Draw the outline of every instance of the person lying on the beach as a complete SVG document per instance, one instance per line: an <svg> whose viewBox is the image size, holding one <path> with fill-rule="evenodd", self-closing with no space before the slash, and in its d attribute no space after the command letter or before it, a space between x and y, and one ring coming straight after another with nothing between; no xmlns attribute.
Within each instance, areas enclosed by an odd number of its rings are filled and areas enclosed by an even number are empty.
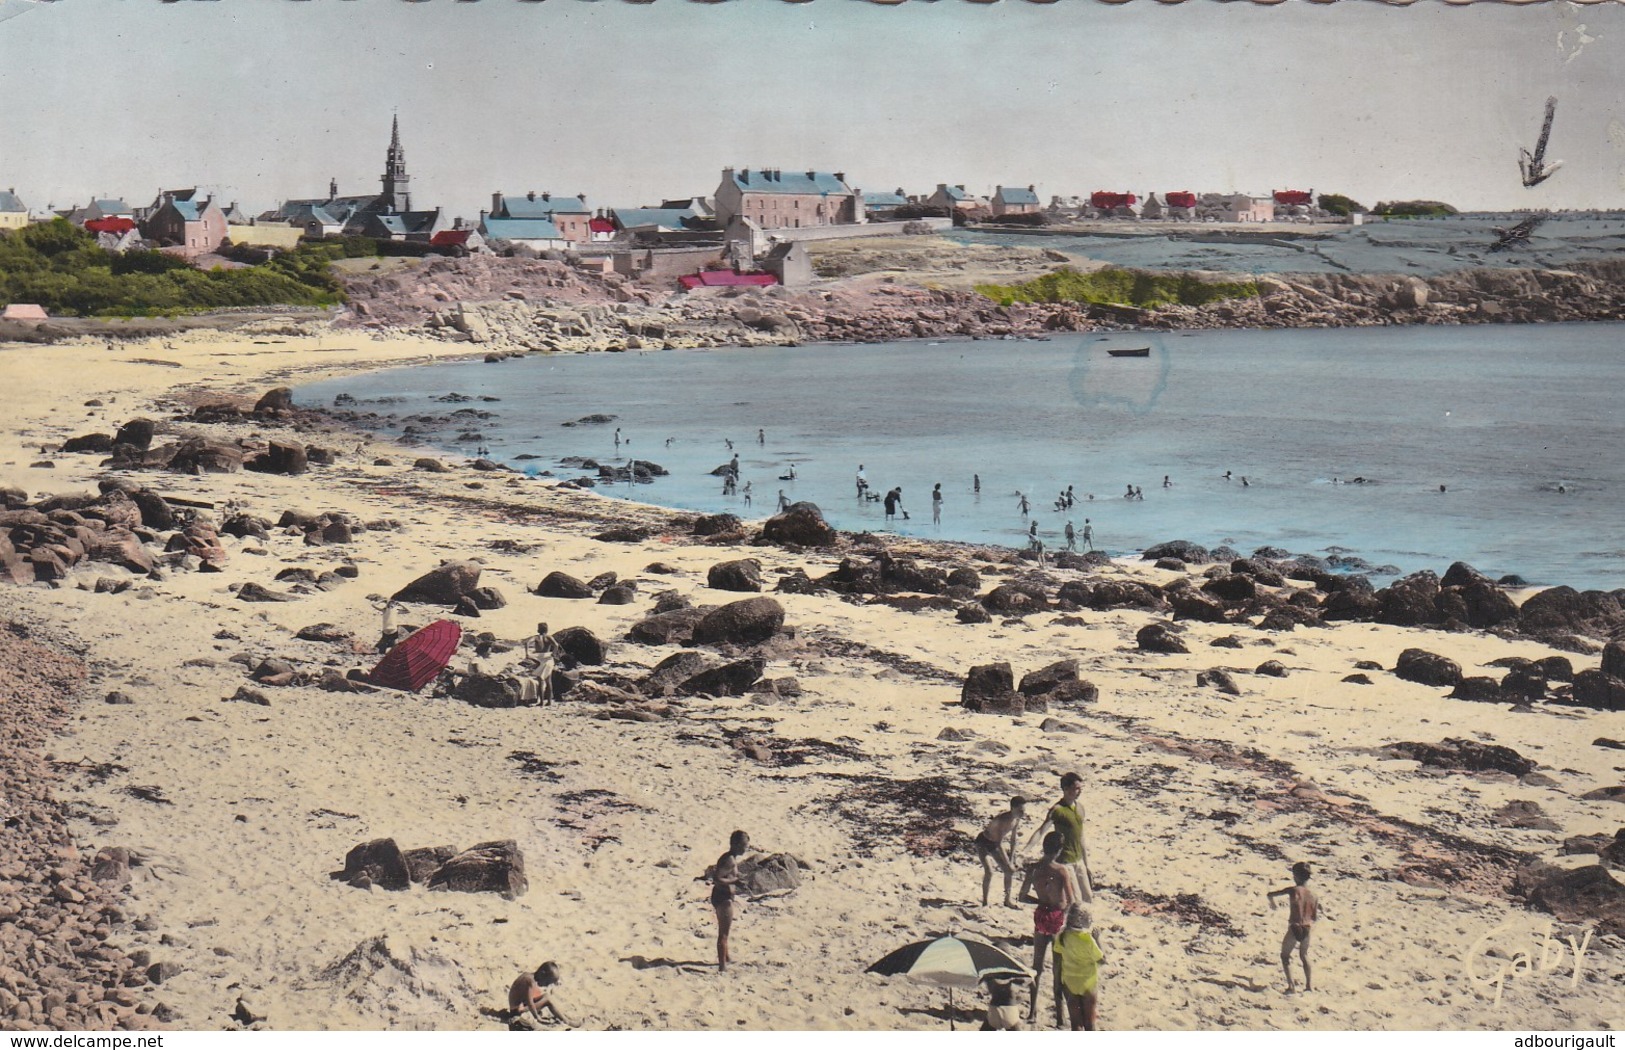
<svg viewBox="0 0 1625 1050"><path fill-rule="evenodd" d="M1058 860L1066 840L1060 831L1051 831L1043 839L1043 859L1029 871L1018 897L1023 903L1034 903L1034 979L1031 991L1027 1019L1029 1023L1036 1022L1040 983L1052 940L1064 930L1068 908L1079 899L1070 867ZM1056 971L1055 1006L1056 1026L1060 1028L1062 1001L1060 974Z"/></svg>
<svg viewBox="0 0 1625 1050"><path fill-rule="evenodd" d="M1011 898L1019 826L1024 817L1026 800L1021 796L1011 798L1009 808L992 819L973 841L984 870L982 886L982 906L987 907L995 862L1004 874L1004 906L1010 908L1019 907ZM1003 844L1008 838L1008 852Z"/></svg>
<svg viewBox="0 0 1625 1050"><path fill-rule="evenodd" d="M553 998L553 994L562 979L562 970L555 961L544 962L534 973L521 973L510 988L508 1009L511 1020L520 1020L528 1013L536 1025L544 1022L539 1010L546 1008L554 1020L572 1028L577 1027L577 1022L568 1017Z"/></svg>

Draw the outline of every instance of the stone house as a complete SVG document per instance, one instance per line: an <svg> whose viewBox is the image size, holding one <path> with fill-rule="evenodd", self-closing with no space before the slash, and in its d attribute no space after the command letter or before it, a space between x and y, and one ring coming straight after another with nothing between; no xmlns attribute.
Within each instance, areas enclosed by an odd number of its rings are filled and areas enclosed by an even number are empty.
<svg viewBox="0 0 1625 1050"><path fill-rule="evenodd" d="M1007 215L1024 214L1037 214L1041 209L1041 205L1034 186L1030 185L1025 188L1015 187L1007 187L999 185L990 201L991 215L996 218Z"/></svg>
<svg viewBox="0 0 1625 1050"><path fill-rule="evenodd" d="M844 173L827 173L810 170L785 172L781 169L744 169L725 168L714 200L717 223L725 228L736 218L745 218L764 229L816 227L859 223L865 221L862 199L846 184Z"/></svg>
<svg viewBox="0 0 1625 1050"><path fill-rule="evenodd" d="M532 190L523 196L506 196L498 191L492 194L492 207L488 215L493 219L516 221L539 221L552 225L559 237L574 245L588 244L593 240L591 225L594 214L583 194L572 197L554 197L545 191L539 195Z"/></svg>
<svg viewBox="0 0 1625 1050"><path fill-rule="evenodd" d="M148 219L143 229L146 239L156 242L160 247L176 249L176 253L189 259L217 251L228 237L228 226L223 210L210 198L178 201L168 197Z"/></svg>
<svg viewBox="0 0 1625 1050"><path fill-rule="evenodd" d="M967 192L964 185L938 184L935 191L926 199L925 204L942 209L950 216L956 212L968 215L991 212L989 201Z"/></svg>

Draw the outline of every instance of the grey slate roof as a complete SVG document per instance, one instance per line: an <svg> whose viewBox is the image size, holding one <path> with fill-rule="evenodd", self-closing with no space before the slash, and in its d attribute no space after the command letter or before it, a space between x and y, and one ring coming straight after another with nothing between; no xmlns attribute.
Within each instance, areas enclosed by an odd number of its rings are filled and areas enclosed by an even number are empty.
<svg viewBox="0 0 1625 1050"><path fill-rule="evenodd" d="M591 210L584 201L572 196L561 197L555 196L548 199L538 196L532 199L524 195L501 197L502 205L500 218L515 219L548 219L554 214L590 214Z"/></svg>
<svg viewBox="0 0 1625 1050"><path fill-rule="evenodd" d="M1008 204L1025 205L1030 204L1035 205L1040 203L1035 192L1024 187L1010 187L1006 186L999 189L995 197L1003 203Z"/></svg>
<svg viewBox="0 0 1625 1050"><path fill-rule="evenodd" d="M551 220L539 218L521 219L488 217L481 223L481 233L489 240L562 240L563 236Z"/></svg>
<svg viewBox="0 0 1625 1050"><path fill-rule="evenodd" d="M27 211L26 207L16 195L9 191L0 190L0 211L9 212Z"/></svg>
<svg viewBox="0 0 1625 1050"><path fill-rule="evenodd" d="M841 195L849 195L852 191L831 173L798 171L778 171L776 177L769 172L753 169L746 171L735 171L732 177L734 183L742 192L763 193Z"/></svg>

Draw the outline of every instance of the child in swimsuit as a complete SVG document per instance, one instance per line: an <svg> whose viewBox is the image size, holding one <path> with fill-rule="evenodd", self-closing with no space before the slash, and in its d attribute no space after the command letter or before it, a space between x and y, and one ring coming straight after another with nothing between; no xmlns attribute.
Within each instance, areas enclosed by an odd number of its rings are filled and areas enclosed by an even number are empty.
<svg viewBox="0 0 1625 1050"><path fill-rule="evenodd" d="M1313 924L1318 916L1318 902L1307 886L1311 873L1310 864L1299 861L1292 866L1295 886L1269 892L1267 896L1272 909L1276 906L1274 898L1286 895L1290 905L1288 930L1283 940L1280 957L1287 983L1288 995L1296 991L1290 964L1291 953L1296 946L1304 971L1306 992L1312 990L1311 966L1309 960L1310 937Z"/></svg>
<svg viewBox="0 0 1625 1050"><path fill-rule="evenodd" d="M995 864L1004 874L1004 906L1012 908L1018 907L1011 899L1019 825L1024 817L1026 800L1021 796L1011 798L1009 809L992 819L975 838L973 844L984 870L982 889L982 905L986 908ZM1007 839L1010 847L1007 852L1003 841Z"/></svg>
<svg viewBox="0 0 1625 1050"><path fill-rule="evenodd" d="M735 887L740 878L738 861L748 850L748 836L743 830L736 830L731 836L729 850L718 859L713 871L713 884L710 901L717 914L719 925L717 944L719 971L725 971L730 958L728 940L734 914Z"/></svg>

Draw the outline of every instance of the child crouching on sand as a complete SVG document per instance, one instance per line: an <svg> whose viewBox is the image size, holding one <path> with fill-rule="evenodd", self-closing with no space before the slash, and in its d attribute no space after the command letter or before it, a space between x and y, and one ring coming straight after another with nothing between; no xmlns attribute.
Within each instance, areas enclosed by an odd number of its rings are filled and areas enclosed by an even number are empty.
<svg viewBox="0 0 1625 1050"><path fill-rule="evenodd" d="M562 979L562 970L556 962L547 961L531 973L521 973L510 988L508 1008L508 1019L511 1023L522 1021L527 1013L535 1025L544 1023L539 1010L546 1008L554 1020L572 1029L578 1024L564 1013L553 997Z"/></svg>

